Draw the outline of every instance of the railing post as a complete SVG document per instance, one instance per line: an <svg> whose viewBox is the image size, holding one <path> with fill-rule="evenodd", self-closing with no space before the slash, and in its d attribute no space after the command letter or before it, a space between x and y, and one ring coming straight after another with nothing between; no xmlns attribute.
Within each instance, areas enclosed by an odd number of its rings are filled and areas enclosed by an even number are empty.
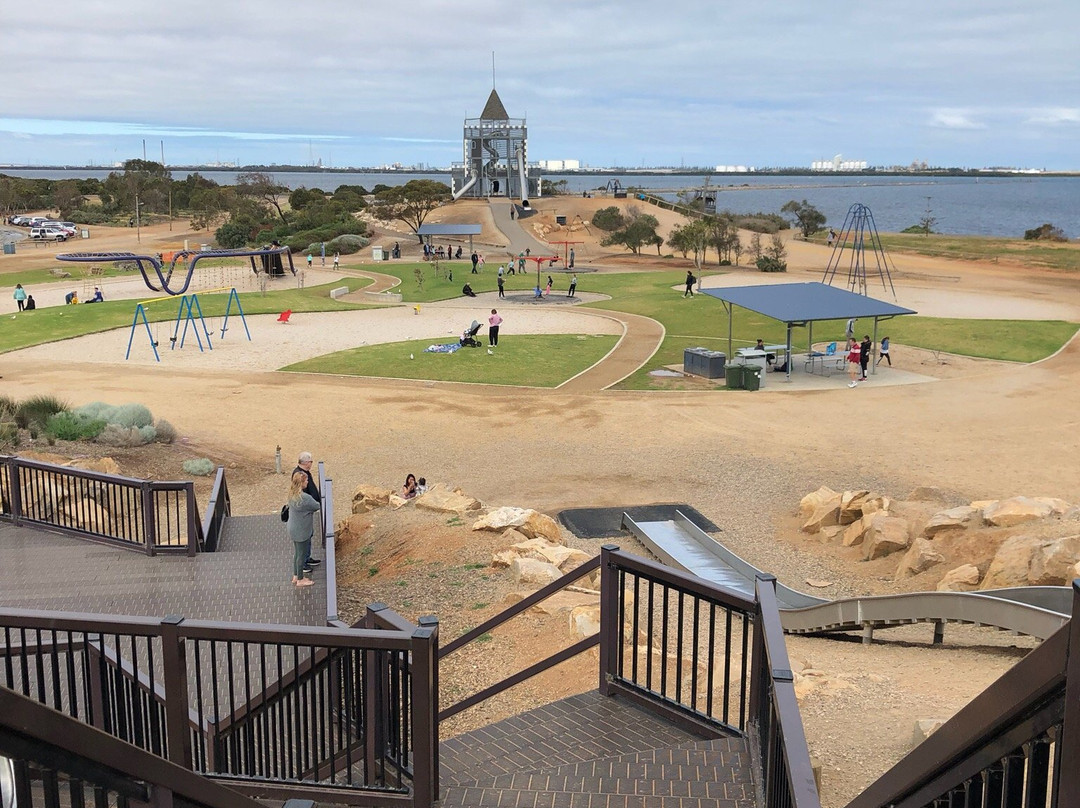
<svg viewBox="0 0 1080 808"><path fill-rule="evenodd" d="M187 548L187 555L193 558L200 549L200 540L201 522L198 518L196 501L193 481L186 481L184 487L186 502L188 539Z"/></svg>
<svg viewBox="0 0 1080 808"><path fill-rule="evenodd" d="M91 725L103 731L108 731L108 725L105 718L105 705L103 676L105 676L103 647L101 634L84 634L90 669L89 682L90 704L92 716Z"/></svg>
<svg viewBox="0 0 1080 808"><path fill-rule="evenodd" d="M152 557L155 553L156 535L156 505L151 482L142 482L140 487L143 515L143 525L146 554Z"/></svg>
<svg viewBox="0 0 1080 808"><path fill-rule="evenodd" d="M432 799L437 802L440 798L440 783L439 779L440 763L440 757L439 752L440 742L438 712L440 708L439 670L439 622L436 616L420 616L418 620L419 627L433 630L432 645L432 679L431 683L433 719L431 723L434 779L432 787Z"/></svg>
<svg viewBox="0 0 1080 808"><path fill-rule="evenodd" d="M775 576L767 574L758 574L756 578L752 649L751 656L749 707L750 720L756 723L761 728L763 713L766 708L765 701L768 694L768 684L771 678L765 645L761 607L756 590L757 586L770 586L775 588L776 582Z"/></svg>
<svg viewBox="0 0 1080 808"><path fill-rule="evenodd" d="M412 633L411 654L411 683L413 750L413 807L418 808L430 808L436 799L438 775L436 764L436 749L437 699L434 691L437 627L419 627Z"/></svg>
<svg viewBox="0 0 1080 808"><path fill-rule="evenodd" d="M192 749L189 728L189 718L188 677L185 639L179 635L179 627L185 618L181 616L170 615L162 619L159 627L162 644L162 659L164 674L166 734L168 742L168 759L173 763L187 770L192 771Z"/></svg>
<svg viewBox="0 0 1080 808"><path fill-rule="evenodd" d="M611 556L620 549L615 544L606 544L601 547L600 573L601 573L599 670L599 692L604 696L611 695L609 684L617 672L617 661L622 650L618 648L619 636L619 601L621 596L618 571Z"/></svg>
<svg viewBox="0 0 1080 808"><path fill-rule="evenodd" d="M1073 580L1072 585L1073 593L1072 616L1070 623L1066 664L1065 705L1060 744L1061 751L1058 788L1058 806L1080 805L1080 580Z"/></svg>
<svg viewBox="0 0 1080 808"><path fill-rule="evenodd" d="M380 697L382 676L380 667L381 653L373 649L364 649L363 654L364 661L362 674L363 704L364 755L366 779L369 784L375 784L376 772L381 772L380 750L384 749L384 735L382 701ZM383 603L373 603L368 606L364 619L364 627L370 629L376 628L375 614L388 607Z"/></svg>
<svg viewBox="0 0 1080 808"><path fill-rule="evenodd" d="M14 525L20 525L22 521L22 492L20 482L20 466L18 457L10 457L7 466L7 471L9 478L10 505L12 514L12 520Z"/></svg>

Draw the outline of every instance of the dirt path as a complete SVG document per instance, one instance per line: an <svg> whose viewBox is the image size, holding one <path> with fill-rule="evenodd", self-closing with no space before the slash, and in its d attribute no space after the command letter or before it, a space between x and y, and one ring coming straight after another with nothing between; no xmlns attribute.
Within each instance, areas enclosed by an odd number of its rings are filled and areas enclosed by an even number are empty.
<svg viewBox="0 0 1080 808"><path fill-rule="evenodd" d="M623 324L623 335L614 348L601 361L559 386L559 391L567 393L578 393L605 390L626 378L646 363L655 353L664 338L665 330L662 324L650 318L621 312L592 310Z"/></svg>

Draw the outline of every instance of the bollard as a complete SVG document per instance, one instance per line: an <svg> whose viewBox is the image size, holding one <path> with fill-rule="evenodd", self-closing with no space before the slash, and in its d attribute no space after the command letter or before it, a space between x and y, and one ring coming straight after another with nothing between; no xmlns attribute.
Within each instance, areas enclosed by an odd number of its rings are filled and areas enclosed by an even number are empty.
<svg viewBox="0 0 1080 808"><path fill-rule="evenodd" d="M280 474L282 473L281 452L281 448L279 444L276 448L275 459L275 473Z"/></svg>
<svg viewBox="0 0 1080 808"><path fill-rule="evenodd" d="M420 312L420 305L415 305L414 308L414 314L419 316Z"/></svg>

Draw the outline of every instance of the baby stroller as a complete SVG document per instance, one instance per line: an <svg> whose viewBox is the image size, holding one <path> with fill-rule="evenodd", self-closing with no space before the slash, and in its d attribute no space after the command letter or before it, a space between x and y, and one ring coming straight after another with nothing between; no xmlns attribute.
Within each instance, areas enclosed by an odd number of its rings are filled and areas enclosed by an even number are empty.
<svg viewBox="0 0 1080 808"><path fill-rule="evenodd" d="M459 344L464 347L482 347L480 342L476 336L482 325L474 319L471 324L463 333L459 340Z"/></svg>

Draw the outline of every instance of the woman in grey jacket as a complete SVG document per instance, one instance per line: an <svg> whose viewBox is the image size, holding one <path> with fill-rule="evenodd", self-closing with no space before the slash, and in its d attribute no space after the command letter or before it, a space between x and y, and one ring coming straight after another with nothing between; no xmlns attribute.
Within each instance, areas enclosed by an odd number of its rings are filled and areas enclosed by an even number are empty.
<svg viewBox="0 0 1080 808"><path fill-rule="evenodd" d="M305 577L304 564L309 555L314 529L314 514L320 510L320 503L304 490L309 479L302 471L297 471L292 474L288 502L287 532L294 546L294 574L291 581L298 587L312 586L315 581Z"/></svg>

